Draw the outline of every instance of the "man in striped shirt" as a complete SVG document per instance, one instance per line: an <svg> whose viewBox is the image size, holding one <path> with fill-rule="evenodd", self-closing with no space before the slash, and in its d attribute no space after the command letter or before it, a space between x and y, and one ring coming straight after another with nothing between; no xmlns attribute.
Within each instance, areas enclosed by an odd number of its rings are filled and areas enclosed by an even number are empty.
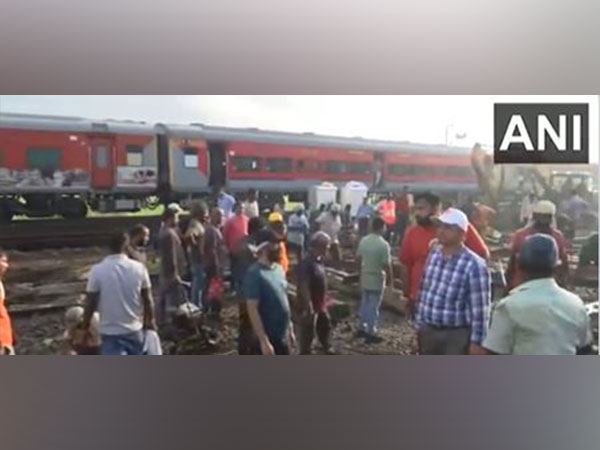
<svg viewBox="0 0 600 450"><path fill-rule="evenodd" d="M419 348L419 354L478 354L481 350L481 344L487 332L489 322L491 297L490 274L484 260L464 245L465 235L468 229L468 217L461 211L450 207L437 219L440 224L438 231L438 244L431 251L428 257L421 282L417 317Z"/></svg>

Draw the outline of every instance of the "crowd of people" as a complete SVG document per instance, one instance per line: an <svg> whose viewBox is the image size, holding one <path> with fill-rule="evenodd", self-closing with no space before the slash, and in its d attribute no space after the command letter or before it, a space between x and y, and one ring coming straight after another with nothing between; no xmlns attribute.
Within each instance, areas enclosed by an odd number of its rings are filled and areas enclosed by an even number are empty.
<svg viewBox="0 0 600 450"><path fill-rule="evenodd" d="M361 278L356 338L368 345L383 341L378 329L382 301L387 297L393 302L404 302L406 319L417 329L418 354L573 354L589 352L592 342L590 322L581 298L568 291L569 269L566 239L556 226L556 207L550 200L539 200L526 209L527 221L512 237L504 298L493 302L489 249L482 235L494 212L479 205L466 212L430 192L413 194L405 187L399 196L385 195L375 204L367 196L352 217L350 209L336 204L317 206L310 214L301 205L286 219L279 207L267 212L260 211L257 192L251 189L242 202L219 188L211 203L194 202L185 226L179 222L183 209L175 203L165 208L155 248L160 261L156 305L147 265L151 232L144 224L114 235L109 246L110 254L91 269L88 280L86 305L69 309L65 317L64 354L161 355L159 332L183 303L218 322L226 294L238 303L238 353L244 355L265 355L312 354L317 340L324 354L337 354L331 338L332 325L326 264L338 268L343 259L340 238L344 226L356 229L355 260ZM4 302L2 279L8 267L8 254L0 252L0 347L3 354L14 354L13 332ZM400 273L394 273L393 255L397 251ZM402 293L394 289L396 279L400 281ZM597 256L586 259L597 265Z"/></svg>

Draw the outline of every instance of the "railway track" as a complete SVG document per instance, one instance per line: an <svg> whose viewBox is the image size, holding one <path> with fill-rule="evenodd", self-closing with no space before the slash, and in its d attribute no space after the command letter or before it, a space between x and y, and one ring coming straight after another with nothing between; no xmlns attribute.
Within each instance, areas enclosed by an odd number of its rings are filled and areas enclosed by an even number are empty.
<svg viewBox="0 0 600 450"><path fill-rule="evenodd" d="M53 248L105 246L112 234L117 231L125 231L138 223L142 223L149 227L155 236L160 226L160 216L145 216L143 217L108 217L71 220L58 219L23 221L14 222L10 224L0 225L0 247L5 249L26 251Z"/></svg>

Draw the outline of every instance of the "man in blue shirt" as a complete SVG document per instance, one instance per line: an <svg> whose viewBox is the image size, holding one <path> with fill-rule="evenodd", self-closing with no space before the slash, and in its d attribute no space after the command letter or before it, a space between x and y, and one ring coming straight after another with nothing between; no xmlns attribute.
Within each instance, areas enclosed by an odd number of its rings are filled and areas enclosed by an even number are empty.
<svg viewBox="0 0 600 450"><path fill-rule="evenodd" d="M236 202L235 198L225 192L223 186L217 186L216 191L217 207L223 211L225 220L229 219L232 215Z"/></svg>
<svg viewBox="0 0 600 450"><path fill-rule="evenodd" d="M482 350L481 344L486 335L489 323L491 294L490 274L484 260L464 245L465 236L469 224L467 216L459 209L449 208L437 219L440 223L438 231L438 243L431 250L426 263L418 297L419 301L417 318L419 347L419 354L479 354Z"/></svg>
<svg viewBox="0 0 600 450"><path fill-rule="evenodd" d="M258 340L259 346L254 353L266 355L290 355L290 346L295 345L295 337L291 323L291 315L287 292L287 281L282 267L278 264L280 247L279 239L271 230L262 230L257 237L256 246L257 262L248 269L244 279L244 293L253 330Z"/></svg>
<svg viewBox="0 0 600 450"><path fill-rule="evenodd" d="M368 196L365 196L362 203L359 207L357 211L356 218L358 225L359 237L363 237L367 235L369 231L369 222L373 214L374 210L373 206L369 204Z"/></svg>

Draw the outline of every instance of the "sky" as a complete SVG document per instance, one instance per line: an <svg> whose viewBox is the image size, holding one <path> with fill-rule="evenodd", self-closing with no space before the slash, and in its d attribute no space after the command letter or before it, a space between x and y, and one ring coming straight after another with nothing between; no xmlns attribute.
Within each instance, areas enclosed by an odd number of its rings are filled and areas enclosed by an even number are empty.
<svg viewBox="0 0 600 450"><path fill-rule="evenodd" d="M173 123L203 123L209 125L257 128L284 131L303 132L378 139L403 140L421 143L444 144L468 146L478 143L491 147L493 140L493 103L498 102L590 102L591 130L590 143L592 162L598 162L598 131L600 120L598 113L598 96L421 96L299 95L262 96L258 95L193 95L171 96L138 95L114 96L110 95L44 96L39 95L23 96L1 95L0 100L0 112L13 112L87 117L93 119L124 119Z"/></svg>

